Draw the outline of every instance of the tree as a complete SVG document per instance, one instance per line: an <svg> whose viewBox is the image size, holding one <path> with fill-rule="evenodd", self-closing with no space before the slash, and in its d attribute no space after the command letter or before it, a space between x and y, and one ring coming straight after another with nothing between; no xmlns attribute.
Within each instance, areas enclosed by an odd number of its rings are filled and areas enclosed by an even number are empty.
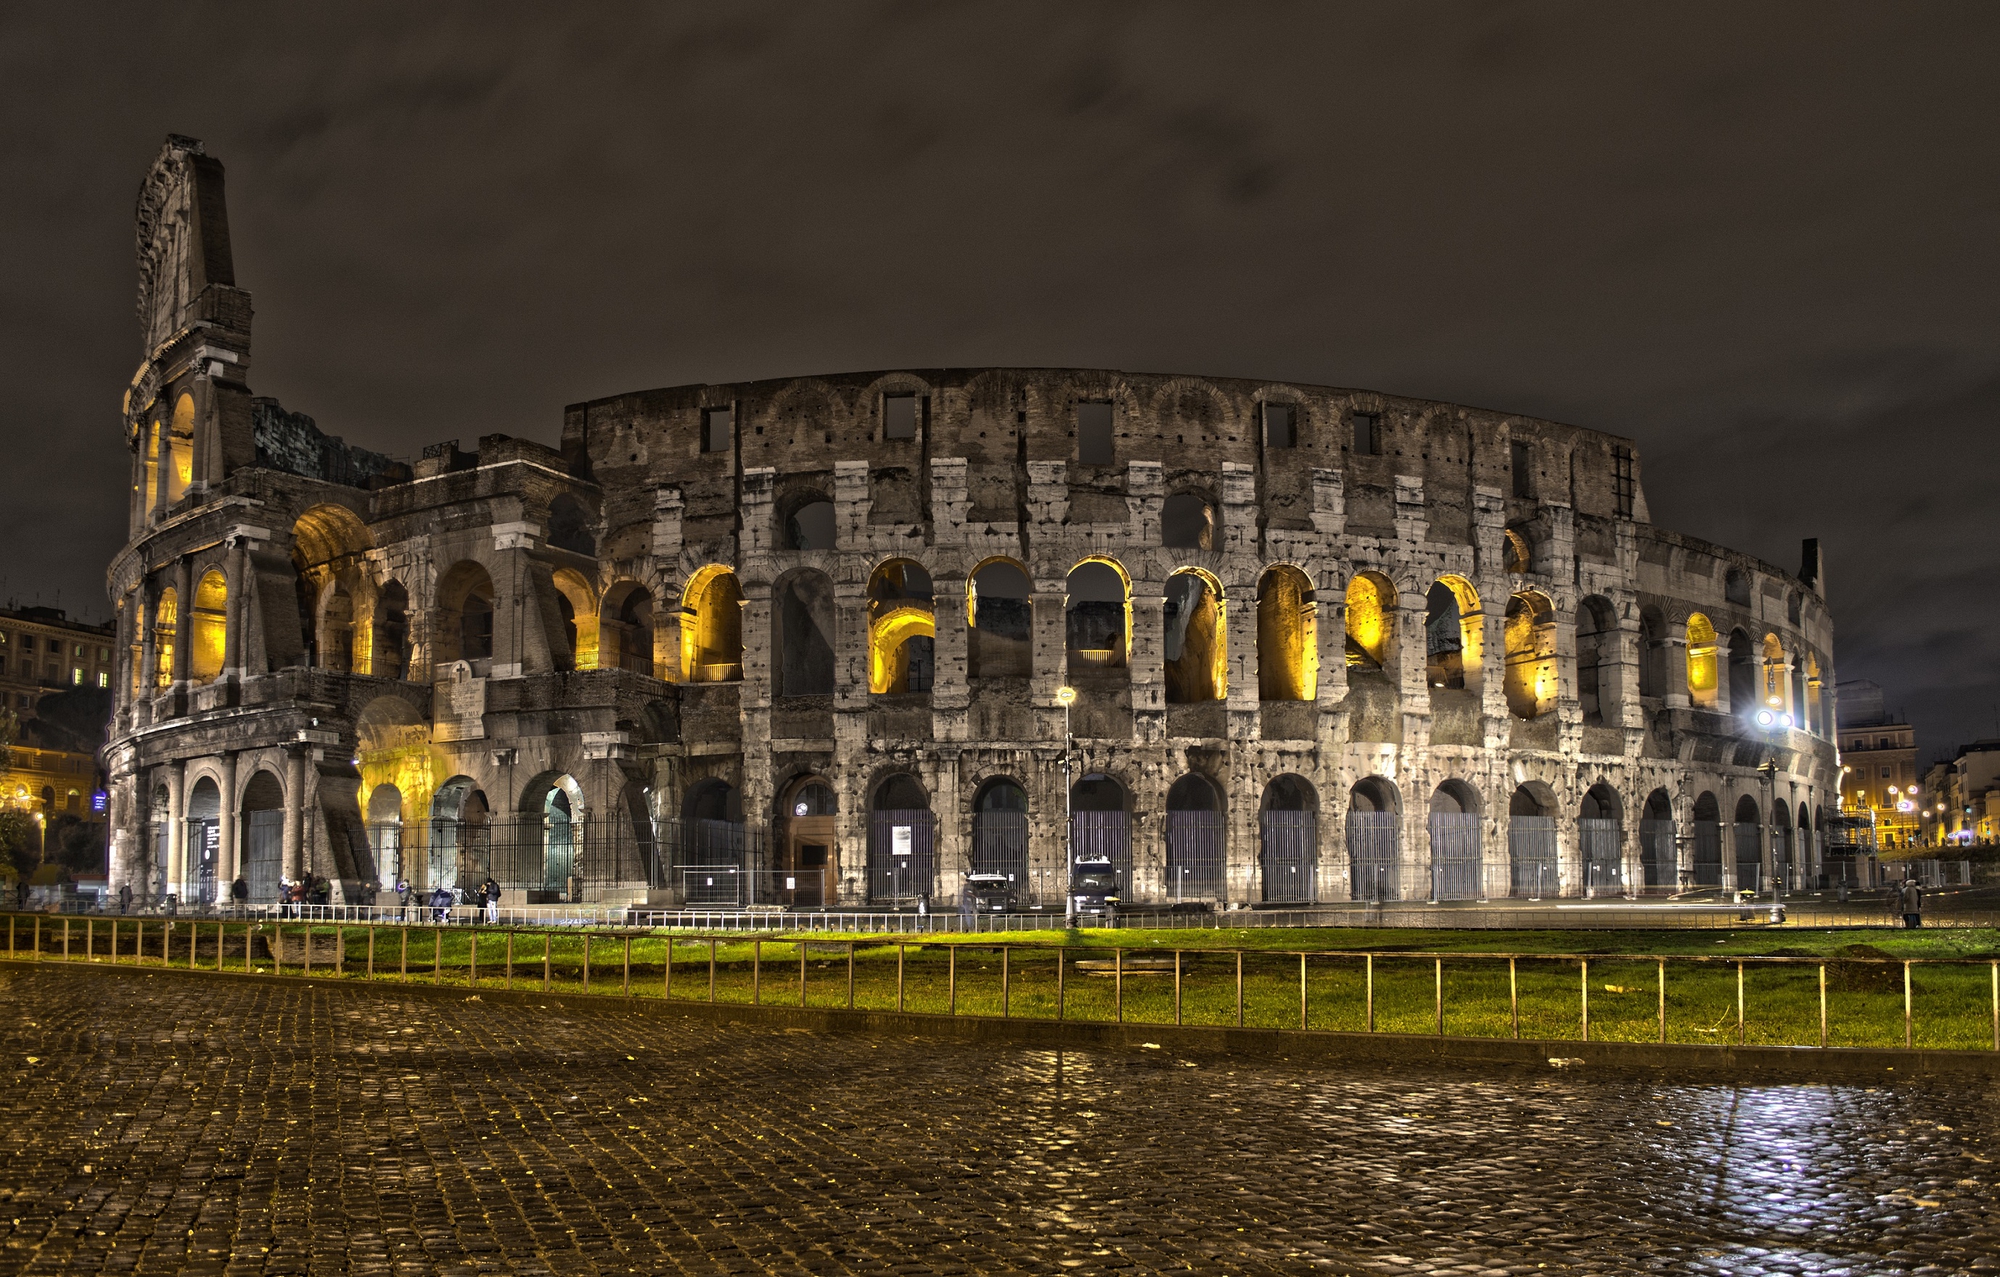
<svg viewBox="0 0 2000 1277"><path fill-rule="evenodd" d="M0 809L0 878L6 879L9 885L17 890L41 864L41 830L31 814L16 808Z"/></svg>

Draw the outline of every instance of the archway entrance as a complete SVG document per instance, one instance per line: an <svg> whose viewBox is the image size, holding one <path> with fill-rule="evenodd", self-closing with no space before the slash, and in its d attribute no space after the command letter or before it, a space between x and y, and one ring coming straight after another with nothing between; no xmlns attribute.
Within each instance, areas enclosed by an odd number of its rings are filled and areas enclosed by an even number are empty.
<svg viewBox="0 0 2000 1277"><path fill-rule="evenodd" d="M1429 818L1431 865L1431 899L1435 901L1481 899L1481 821L1478 795L1466 782L1454 779L1443 782L1432 794Z"/></svg>
<svg viewBox="0 0 2000 1277"><path fill-rule="evenodd" d="M433 797L431 818L428 886L445 885L469 893L488 876L491 870L490 812L486 797L469 778L460 776L449 781Z"/></svg>
<svg viewBox="0 0 2000 1277"><path fill-rule="evenodd" d="M1676 831L1669 797L1663 789L1656 789L1648 797L1640 825L1642 885L1649 890L1671 890L1678 885L1676 858Z"/></svg>
<svg viewBox="0 0 2000 1277"><path fill-rule="evenodd" d="M1733 832L1734 880L1729 885L1738 890L1747 888L1757 892L1763 888L1763 872L1759 808L1755 799L1746 795L1740 798L1736 808Z"/></svg>
<svg viewBox="0 0 2000 1277"><path fill-rule="evenodd" d="M1001 874L1013 885L1016 901L1026 903L1034 896L1028 871L1029 826L1026 791L1011 778L1001 777L989 781L980 789L974 803L970 873Z"/></svg>
<svg viewBox="0 0 2000 1277"><path fill-rule="evenodd" d="M244 788L240 809L243 817L244 871L250 902L265 903L275 900L283 866L283 791L277 777L269 771L259 770Z"/></svg>
<svg viewBox="0 0 2000 1277"><path fill-rule="evenodd" d="M1693 828L1692 868L1694 884L1700 887L1720 887L1724 885L1722 857L1722 826L1718 801L1713 793L1704 791L1697 799L1692 812Z"/></svg>
<svg viewBox="0 0 2000 1277"><path fill-rule="evenodd" d="M721 778L708 777L689 788L683 800L681 819L673 825L670 852L671 872L676 878L686 904L746 904L752 899L748 877L747 839L739 790Z"/></svg>
<svg viewBox="0 0 2000 1277"><path fill-rule="evenodd" d="M820 908L834 899L837 891L836 836L836 797L831 787L818 777L806 777L792 783L780 803L784 834L779 843L775 876L779 904L804 908Z"/></svg>
<svg viewBox="0 0 2000 1277"><path fill-rule="evenodd" d="M1121 900L1132 900L1132 864L1126 791L1119 781L1098 772L1084 776L1072 787L1070 832L1072 864L1064 868L1060 888L1067 894L1074 860L1101 856L1109 861L1117 877Z"/></svg>
<svg viewBox="0 0 2000 1277"><path fill-rule="evenodd" d="M877 789L872 803L869 860L869 901L900 906L928 900L934 886L933 821L928 794L916 778L903 772L888 777Z"/></svg>
<svg viewBox="0 0 2000 1277"><path fill-rule="evenodd" d="M1510 895L1536 900L1559 891L1557 849L1557 823L1552 792L1538 782L1531 786L1525 783L1516 789L1510 799L1509 832Z"/></svg>
<svg viewBox="0 0 2000 1277"><path fill-rule="evenodd" d="M1593 786L1585 795L1579 811L1579 835L1587 898L1607 894L1618 894L1624 891L1626 877L1622 857L1622 804L1616 792L1608 784L1600 783Z"/></svg>
<svg viewBox="0 0 2000 1277"><path fill-rule="evenodd" d="M220 857L220 828L221 796L215 781L203 776L192 787L187 802L184 882L180 887L183 903L211 904L216 900L217 888L216 876Z"/></svg>
<svg viewBox="0 0 2000 1277"><path fill-rule="evenodd" d="M1309 903L1316 898L1317 838L1317 798L1310 784L1296 775L1277 776L1266 788L1261 811L1261 858L1262 896L1265 903Z"/></svg>
<svg viewBox="0 0 2000 1277"><path fill-rule="evenodd" d="M1399 845L1400 799L1393 785L1381 776L1371 776L1357 783L1350 792L1350 805L1346 822L1346 843L1350 861L1351 898L1358 900L1384 901L1400 898L1397 862Z"/></svg>
<svg viewBox="0 0 2000 1277"><path fill-rule="evenodd" d="M1225 895L1225 827L1221 804L1214 786L1202 776L1190 774L1178 779L1168 791L1165 827L1166 857L1166 890L1171 900L1221 900Z"/></svg>

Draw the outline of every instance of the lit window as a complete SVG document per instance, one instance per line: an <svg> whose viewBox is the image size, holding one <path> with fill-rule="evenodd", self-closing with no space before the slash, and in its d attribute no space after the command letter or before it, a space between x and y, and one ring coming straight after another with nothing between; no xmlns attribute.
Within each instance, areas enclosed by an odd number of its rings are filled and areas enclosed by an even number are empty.
<svg viewBox="0 0 2000 1277"><path fill-rule="evenodd" d="M84 671L80 668L72 668L72 685L82 687L84 679Z"/></svg>
<svg viewBox="0 0 2000 1277"><path fill-rule="evenodd" d="M108 672L100 671L97 677L97 686L100 688L108 688Z"/></svg>

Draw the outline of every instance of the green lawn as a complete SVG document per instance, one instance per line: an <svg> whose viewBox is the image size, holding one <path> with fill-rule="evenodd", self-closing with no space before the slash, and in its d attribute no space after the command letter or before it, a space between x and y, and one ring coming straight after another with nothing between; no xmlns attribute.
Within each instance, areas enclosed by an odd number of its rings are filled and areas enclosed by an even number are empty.
<svg viewBox="0 0 2000 1277"><path fill-rule="evenodd" d="M1190 1024L1236 1024L1249 1026L1364 1031L1369 1027L1370 960L1376 1031L1438 1033L1440 978L1446 1035L1511 1037L1565 1040L1583 1037L1585 958L1591 1040L1654 1041L1660 1037L1660 966L1651 958L1666 957L1666 1039L1690 1044L1738 1040L1738 958L1785 957L1791 962L1742 961L1742 1040L1752 1044L1818 1045L1824 958L1828 1044L1896 1046L1904 1041L1903 966L1865 958L1978 960L1912 967L1913 1041L1920 1047L1992 1048L1994 959L2000 959L2000 938L1991 931L1802 930L1553 932L1284 930L1043 933L936 937L784 936L759 940L724 936L709 938L636 931L505 931L471 927L373 929L373 978L496 990L511 986L732 1003L801 1004L801 946L806 1005L840 1007L855 1007L975 1015L1172 1024L1176 1013L1176 951L1181 1021ZM228 970L306 971L306 924L226 924L220 963ZM120 922L117 961L186 966L191 935L199 967L217 966L217 924L181 921L168 933L159 920L145 923L143 954L136 950L140 923ZM370 928L313 924L310 950L313 972L364 980L370 968ZM70 958L108 961L110 920L70 920ZM41 919L43 954L61 956L60 919ZM15 918L15 951L30 948L30 921ZM1113 975L1114 945L1138 968Z"/></svg>

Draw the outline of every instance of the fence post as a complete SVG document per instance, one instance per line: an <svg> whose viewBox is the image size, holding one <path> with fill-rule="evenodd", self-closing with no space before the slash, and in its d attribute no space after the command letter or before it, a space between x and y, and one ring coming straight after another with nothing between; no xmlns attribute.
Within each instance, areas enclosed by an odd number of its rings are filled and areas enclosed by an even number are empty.
<svg viewBox="0 0 2000 1277"><path fill-rule="evenodd" d="M1058 997L1057 1018L1059 1022L1066 1018L1065 954L1064 947L1058 946L1058 986L1057 991Z"/></svg>
<svg viewBox="0 0 2000 1277"><path fill-rule="evenodd" d="M630 992L630 976L632 941L631 935L624 936L623 953L623 973L621 987L621 994L628 996Z"/></svg>
<svg viewBox="0 0 2000 1277"><path fill-rule="evenodd" d="M86 961L94 961L94 920L86 917Z"/></svg>
<svg viewBox="0 0 2000 1277"><path fill-rule="evenodd" d="M116 966L119 949L119 924L117 918L112 918L111 923L110 948L110 962Z"/></svg>
<svg viewBox="0 0 2000 1277"><path fill-rule="evenodd" d="M543 974L543 992L549 992L552 986L551 932L543 931L543 952L542 956Z"/></svg>
<svg viewBox="0 0 2000 1277"><path fill-rule="evenodd" d="M904 1002L905 976L904 972L906 951L907 946L898 943L897 995L896 1009L900 1014L904 1009Z"/></svg>
<svg viewBox="0 0 2000 1277"><path fill-rule="evenodd" d="M1664 1044L1667 1039L1665 979L1665 964L1663 957L1658 962L1658 1040Z"/></svg>
<svg viewBox="0 0 2000 1277"><path fill-rule="evenodd" d="M761 1005L761 937L753 938L753 1005Z"/></svg>
<svg viewBox="0 0 2000 1277"><path fill-rule="evenodd" d="M505 954L504 987L511 991L514 977L513 973L515 932L511 928L506 932L505 945Z"/></svg>
<svg viewBox="0 0 2000 1277"><path fill-rule="evenodd" d="M1588 1044L1589 1038L1588 977L1588 959L1580 959L1580 1000L1582 1041Z"/></svg>
<svg viewBox="0 0 2000 1277"><path fill-rule="evenodd" d="M442 927L433 927L434 940L433 985L441 983L442 975Z"/></svg>
<svg viewBox="0 0 2000 1277"><path fill-rule="evenodd" d="M1010 946L1002 945L1002 952L1003 1018L1009 1018L1011 1014L1011 993ZM2000 970L2000 964L1996 964L1996 970Z"/></svg>
<svg viewBox="0 0 2000 1277"><path fill-rule="evenodd" d="M1518 996L1517 958L1509 956L1510 1017L1514 1041L1520 1039Z"/></svg>
<svg viewBox="0 0 2000 1277"><path fill-rule="evenodd" d="M1299 955L1300 963L1299 973L1300 977L1300 1008L1301 1014L1300 1027L1303 1031L1309 1027L1309 1013L1307 965L1307 954L1302 950Z"/></svg>
<svg viewBox="0 0 2000 1277"><path fill-rule="evenodd" d="M1236 952L1236 1027L1244 1027L1244 951L1239 948Z"/></svg>
<svg viewBox="0 0 2000 1277"><path fill-rule="evenodd" d="M715 938L711 937L708 942L709 954L708 1001L713 1004L716 1000L716 973L717 957L716 952L717 942Z"/></svg>
<svg viewBox="0 0 2000 1277"><path fill-rule="evenodd" d="M409 943L409 929L407 925L401 927L401 941L399 963L399 982L407 982L408 977L407 964L407 959ZM248 934L246 929L246 955L248 950Z"/></svg>
<svg viewBox="0 0 2000 1277"><path fill-rule="evenodd" d="M1994 1050L2000 1053L2000 959L1992 962L1991 975L1993 1034Z"/></svg>
<svg viewBox="0 0 2000 1277"><path fill-rule="evenodd" d="M854 941L850 941L847 947L847 1009L851 1011L854 1007L855 975L855 951L856 945Z"/></svg>
<svg viewBox="0 0 2000 1277"><path fill-rule="evenodd" d="M800 998L799 1004L802 1009L808 1005L807 990L808 979L807 966L807 942L802 936L799 942Z"/></svg>
<svg viewBox="0 0 2000 1277"><path fill-rule="evenodd" d="M1913 1045L1913 1025L1911 961L1904 961L1903 968L1905 1027L1905 1047L1909 1050Z"/></svg>
<svg viewBox="0 0 2000 1277"><path fill-rule="evenodd" d="M1436 1033L1440 1038L1444 1036L1444 1024L1442 990L1442 957L1434 958L1435 988L1435 1013Z"/></svg>
<svg viewBox="0 0 2000 1277"><path fill-rule="evenodd" d="M70 956L70 920L66 915L63 920L62 954L63 960L68 960Z"/></svg>
<svg viewBox="0 0 2000 1277"><path fill-rule="evenodd" d="M1365 956L1366 1031L1372 1033L1375 1029L1373 986L1373 955L1369 954Z"/></svg>
<svg viewBox="0 0 2000 1277"><path fill-rule="evenodd" d="M948 1015L955 1016L956 990L956 957L959 947L955 944L948 946Z"/></svg>
<svg viewBox="0 0 2000 1277"><path fill-rule="evenodd" d="M136 921L135 952L134 965L143 965L143 932L144 926L143 919ZM12 952L12 930L10 917L10 956ZM114 952L116 934L114 922Z"/></svg>
<svg viewBox="0 0 2000 1277"><path fill-rule="evenodd" d="M1182 1002L1182 950L1176 949L1174 953L1174 1021L1177 1027L1183 1023Z"/></svg>
<svg viewBox="0 0 2000 1277"><path fill-rule="evenodd" d="M1739 1045L1743 1045L1745 1041L1745 1027L1744 964L1739 960L1736 964L1737 978L1737 1005L1738 1039Z"/></svg>

